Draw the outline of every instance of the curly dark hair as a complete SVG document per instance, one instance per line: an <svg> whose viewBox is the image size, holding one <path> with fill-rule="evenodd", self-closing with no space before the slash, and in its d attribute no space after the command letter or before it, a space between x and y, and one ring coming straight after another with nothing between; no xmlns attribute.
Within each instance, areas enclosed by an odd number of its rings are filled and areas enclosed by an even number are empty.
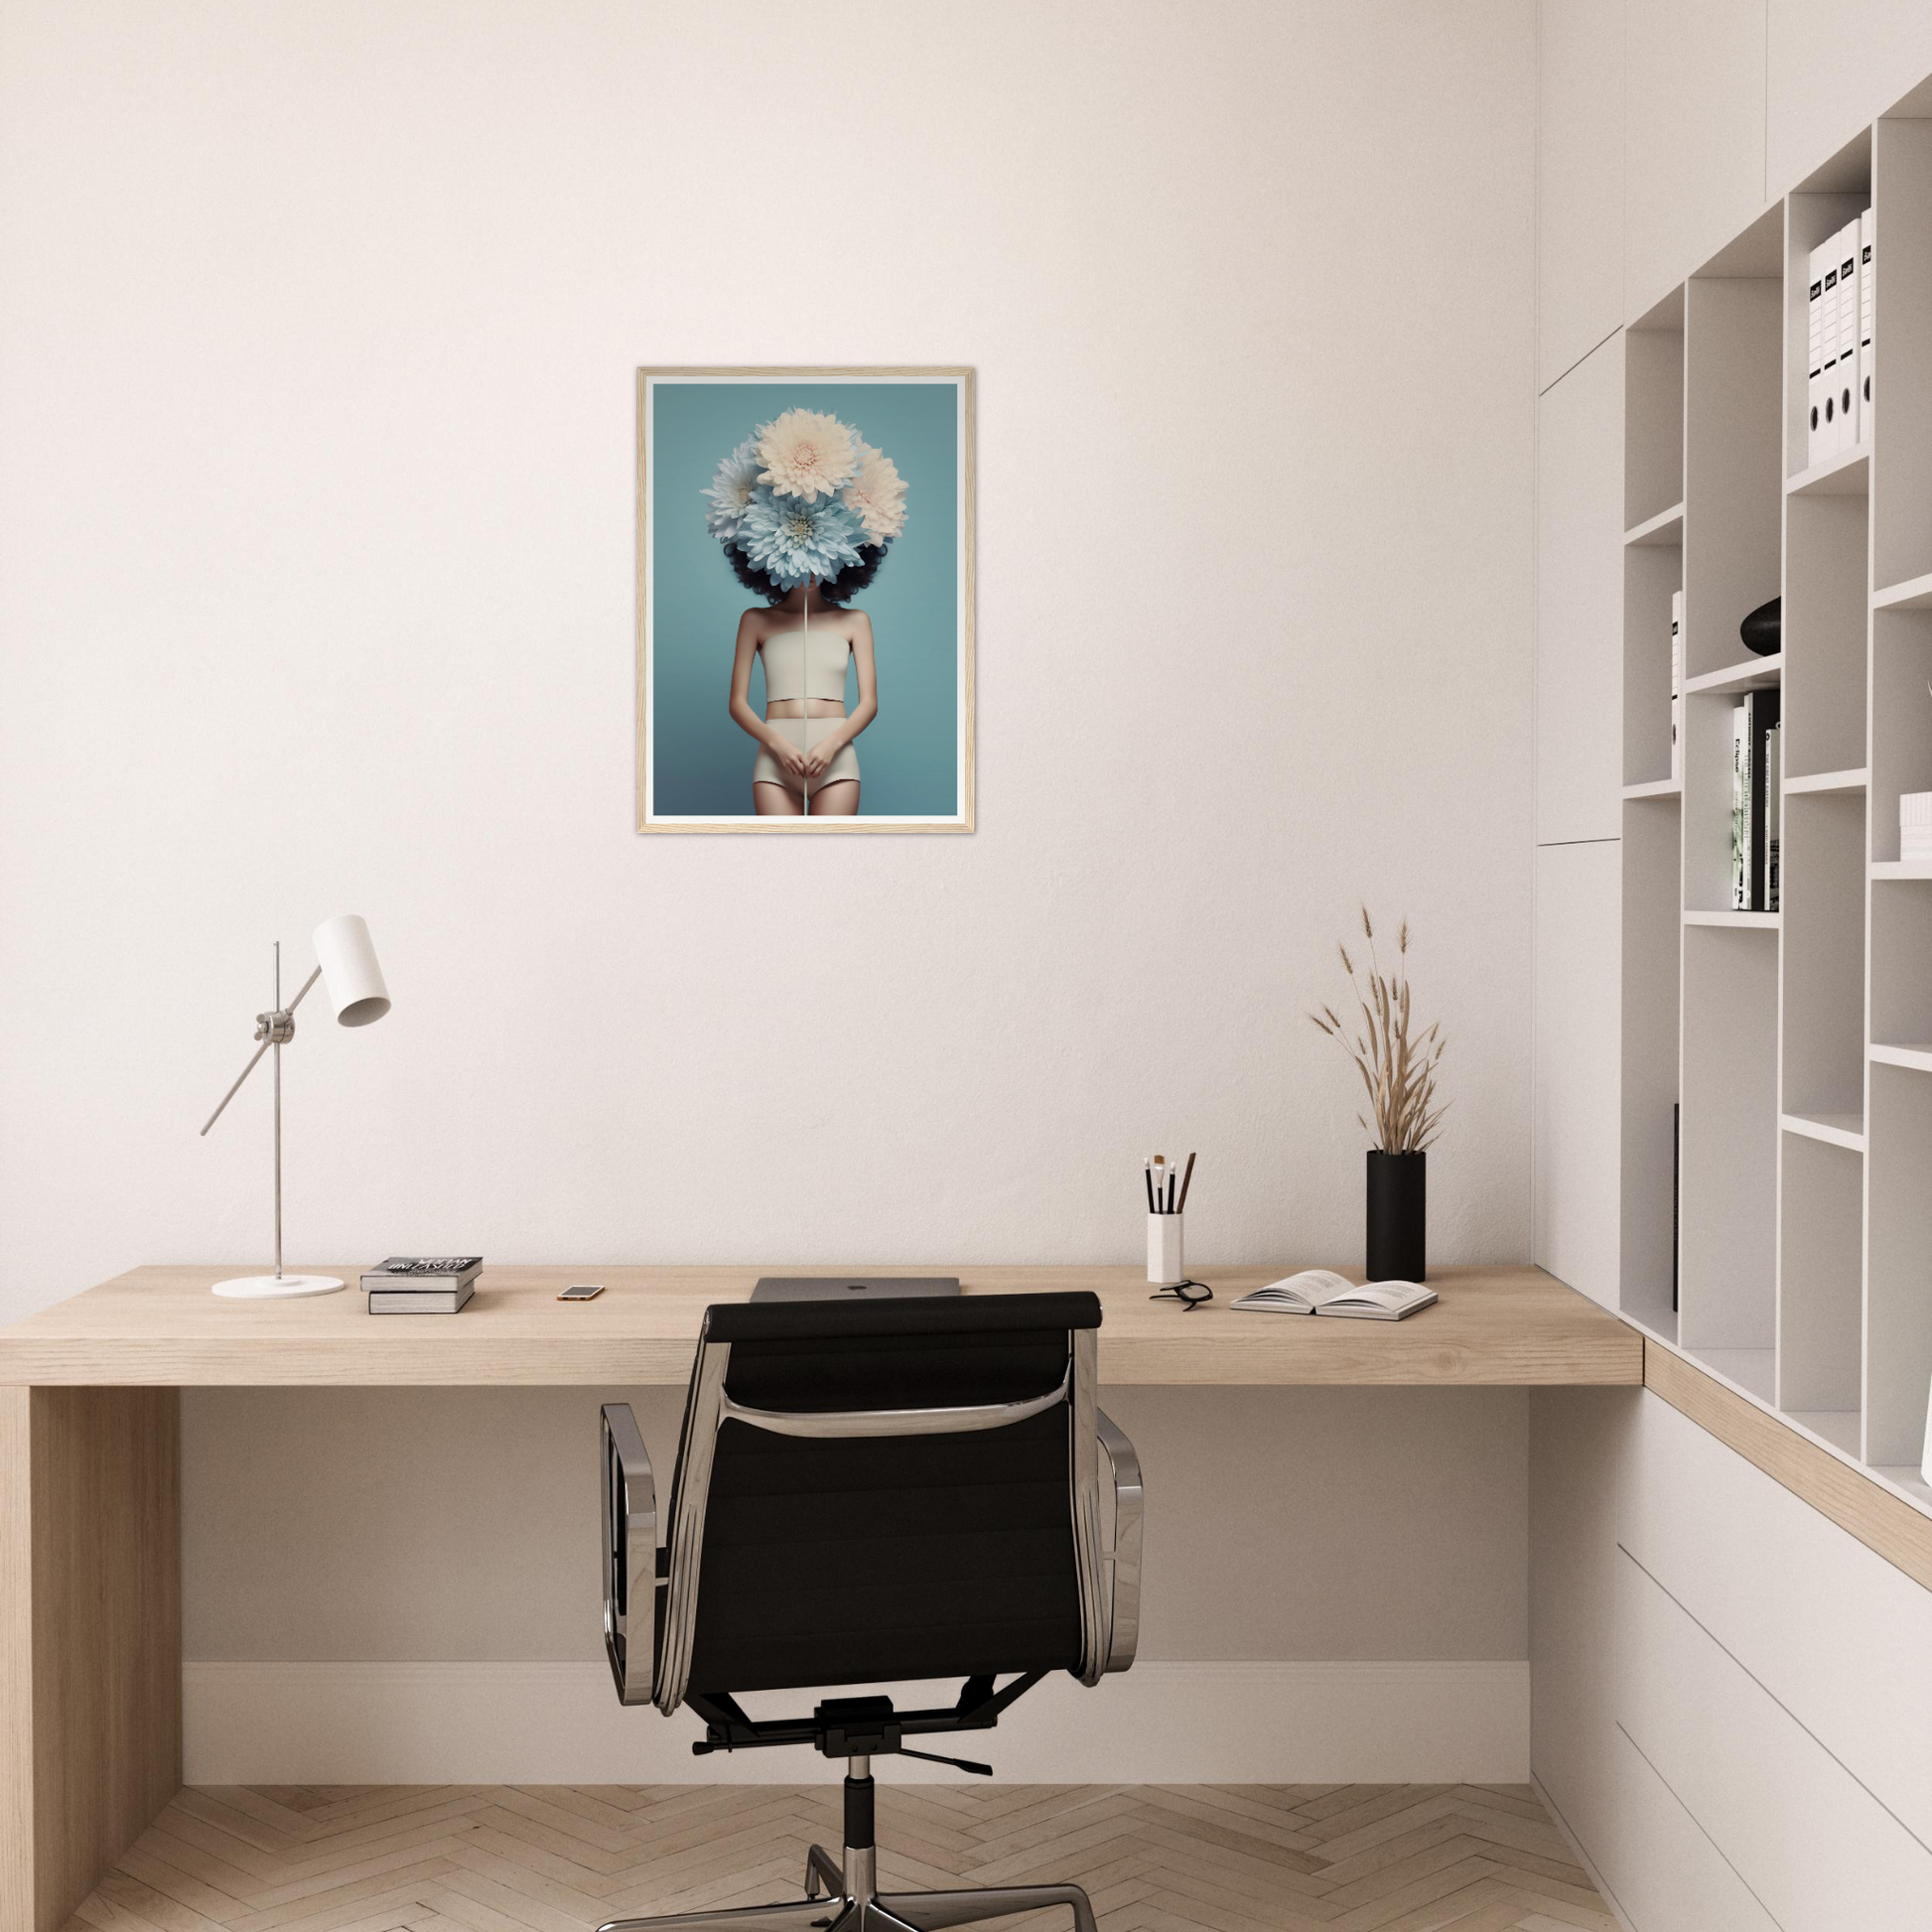
<svg viewBox="0 0 1932 1932"><path fill-rule="evenodd" d="M860 563L843 569L835 579L818 583L819 596L829 605L842 607L872 583L886 555L887 544L863 544L859 550ZM773 606L780 604L788 594L787 590L777 585L765 571L754 565L735 544L725 544L724 551L735 574L745 589Z"/></svg>

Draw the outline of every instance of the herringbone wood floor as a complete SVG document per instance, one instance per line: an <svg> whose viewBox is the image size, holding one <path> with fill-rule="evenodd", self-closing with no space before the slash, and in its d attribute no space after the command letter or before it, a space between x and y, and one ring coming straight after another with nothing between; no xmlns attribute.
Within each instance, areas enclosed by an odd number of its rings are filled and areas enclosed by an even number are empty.
<svg viewBox="0 0 1932 1932"><path fill-rule="evenodd" d="M839 1845L839 1791L834 1778L819 1786L187 1788L76 1912L72 1932L581 1932L611 1918L769 1902L800 1896L807 1844ZM892 1785L880 1782L881 1890L1072 1880L1087 1886L1104 1932L1532 1932L1614 1931L1614 1921L1530 1789L1516 1786L1309 1786L1036 1787L973 1784ZM1008 1925L1065 1932L1064 1912Z"/></svg>

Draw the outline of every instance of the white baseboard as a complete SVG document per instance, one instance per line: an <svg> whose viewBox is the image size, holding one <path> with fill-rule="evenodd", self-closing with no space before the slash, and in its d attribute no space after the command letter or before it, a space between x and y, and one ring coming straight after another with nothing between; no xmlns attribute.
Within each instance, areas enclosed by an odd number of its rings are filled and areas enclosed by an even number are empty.
<svg viewBox="0 0 1932 1932"><path fill-rule="evenodd" d="M957 1753L991 1761L1003 1782L1524 1782L1529 1776L1529 1663L1448 1662L1144 1663L1089 1690L1060 1675L1035 1688L992 1731L959 1734ZM602 1663L189 1663L184 1666L186 1779L193 1784L649 1783L809 1782L824 1772L798 1749L691 1756L698 1721L619 1706ZM957 1778L960 1772L898 1759L892 1778ZM748 1699L755 1715L770 1715L783 1698ZM897 1699L901 1705L934 1701L928 1685Z"/></svg>

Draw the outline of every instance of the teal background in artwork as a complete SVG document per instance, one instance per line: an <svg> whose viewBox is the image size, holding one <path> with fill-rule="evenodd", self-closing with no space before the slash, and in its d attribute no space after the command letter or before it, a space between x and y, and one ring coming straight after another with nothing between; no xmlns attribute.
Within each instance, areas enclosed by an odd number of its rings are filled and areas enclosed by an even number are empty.
<svg viewBox="0 0 1932 1932"><path fill-rule="evenodd" d="M862 768L860 816L952 816L958 809L958 390L952 382L860 383L777 379L767 383L659 382L652 386L650 569L653 595L653 686L649 700L656 815L752 816L752 769L758 748L726 712L739 616L757 600L741 586L704 521L707 487L721 460L758 426L796 405L833 413L893 460L906 483L907 521L871 586L855 600L874 627L880 712L855 745ZM761 658L752 671L751 704L761 715L765 696ZM847 665L847 709L857 703L856 667Z"/></svg>

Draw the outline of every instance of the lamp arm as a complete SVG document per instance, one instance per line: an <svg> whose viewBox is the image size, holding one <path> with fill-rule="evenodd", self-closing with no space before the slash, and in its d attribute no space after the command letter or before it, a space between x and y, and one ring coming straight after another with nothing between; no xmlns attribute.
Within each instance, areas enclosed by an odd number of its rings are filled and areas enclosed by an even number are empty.
<svg viewBox="0 0 1932 1932"><path fill-rule="evenodd" d="M319 963L312 971L309 977L285 1011L291 1015L313 987L321 976L322 968Z"/></svg>
<svg viewBox="0 0 1932 1932"><path fill-rule="evenodd" d="M205 1137L272 1043L272 1039L264 1038L262 1042L200 1131L201 1136Z"/></svg>
<svg viewBox="0 0 1932 1932"><path fill-rule="evenodd" d="M319 963L288 1007L273 1015L261 1016L258 1022L258 1034L261 1043L199 1133L205 1137L270 1046L279 1044L292 1035L292 1014L322 975Z"/></svg>

